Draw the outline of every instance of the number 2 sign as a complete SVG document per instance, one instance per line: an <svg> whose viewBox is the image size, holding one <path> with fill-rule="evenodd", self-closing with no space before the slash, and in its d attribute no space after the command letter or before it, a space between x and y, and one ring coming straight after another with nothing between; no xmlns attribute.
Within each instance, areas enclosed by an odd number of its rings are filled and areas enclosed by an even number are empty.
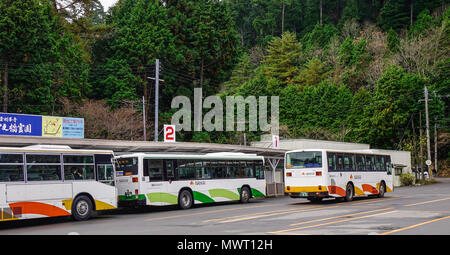
<svg viewBox="0 0 450 255"><path fill-rule="evenodd" d="M164 125L164 142L175 142L175 125Z"/></svg>

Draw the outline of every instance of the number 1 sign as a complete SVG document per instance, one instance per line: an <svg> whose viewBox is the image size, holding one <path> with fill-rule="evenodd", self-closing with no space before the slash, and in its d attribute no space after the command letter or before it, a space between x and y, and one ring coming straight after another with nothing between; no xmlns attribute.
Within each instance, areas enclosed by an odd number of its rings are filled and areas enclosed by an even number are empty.
<svg viewBox="0 0 450 255"><path fill-rule="evenodd" d="M175 125L164 125L164 142L174 142L176 141L175 137Z"/></svg>

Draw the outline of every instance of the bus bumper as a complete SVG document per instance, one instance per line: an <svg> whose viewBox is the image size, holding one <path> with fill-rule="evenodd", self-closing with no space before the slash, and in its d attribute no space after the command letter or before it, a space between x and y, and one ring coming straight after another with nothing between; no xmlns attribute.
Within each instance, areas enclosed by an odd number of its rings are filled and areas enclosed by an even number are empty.
<svg viewBox="0 0 450 255"><path fill-rule="evenodd" d="M119 196L118 201L118 207L130 207L143 206L147 204L146 198L145 195L133 195L131 196Z"/></svg>
<svg viewBox="0 0 450 255"><path fill-rule="evenodd" d="M309 198L314 197L319 198L325 198L330 197L328 191L324 191L320 192L289 192L286 194L292 198Z"/></svg>

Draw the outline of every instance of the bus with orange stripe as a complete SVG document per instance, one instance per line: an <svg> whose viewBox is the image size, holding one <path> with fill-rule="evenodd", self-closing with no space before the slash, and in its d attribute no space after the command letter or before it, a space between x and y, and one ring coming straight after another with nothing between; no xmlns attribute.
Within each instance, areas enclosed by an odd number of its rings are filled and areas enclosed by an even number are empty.
<svg viewBox="0 0 450 255"><path fill-rule="evenodd" d="M285 179L285 191L291 198L306 198L311 201L320 201L324 198L335 198L339 200L352 201L355 196L374 196L383 197L385 193L393 191L393 181L391 160L390 155L374 153L362 151L329 150L321 149L309 149L305 150L296 150L285 152L285 165L284 169Z"/></svg>
<svg viewBox="0 0 450 255"><path fill-rule="evenodd" d="M0 147L0 221L6 221L44 217L71 216L76 220L86 220L90 218L94 211L113 209L117 208L117 194L115 186L115 167L113 163L114 155L111 150L93 150L73 149L68 146L58 145L33 145L19 148L11 147Z"/></svg>

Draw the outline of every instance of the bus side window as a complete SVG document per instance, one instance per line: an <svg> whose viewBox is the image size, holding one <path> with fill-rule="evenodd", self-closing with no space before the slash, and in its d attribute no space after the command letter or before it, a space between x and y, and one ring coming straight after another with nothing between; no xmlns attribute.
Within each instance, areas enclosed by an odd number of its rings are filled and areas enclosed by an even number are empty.
<svg viewBox="0 0 450 255"><path fill-rule="evenodd" d="M353 159L353 155L349 154L344 154L344 170L347 171L352 171L354 170L353 161L354 161Z"/></svg>
<svg viewBox="0 0 450 255"><path fill-rule="evenodd" d="M143 176L150 176L149 173L149 168L148 170L149 163L149 159L144 159L143 162Z"/></svg>
<svg viewBox="0 0 450 255"><path fill-rule="evenodd" d="M386 171L385 169L384 158L383 156L377 155L375 157L376 166L376 170L379 171L384 171L382 172Z"/></svg>
<svg viewBox="0 0 450 255"><path fill-rule="evenodd" d="M328 171L336 171L336 157L335 153L327 153L328 165Z"/></svg>
<svg viewBox="0 0 450 255"><path fill-rule="evenodd" d="M364 155L358 154L356 156L356 163L357 171L365 171L365 159Z"/></svg>
<svg viewBox="0 0 450 255"><path fill-rule="evenodd" d="M164 160L164 167L165 165L164 172L164 180L166 181L170 180L174 180L175 176L174 175L174 161L172 160Z"/></svg>
<svg viewBox="0 0 450 255"><path fill-rule="evenodd" d="M162 176L163 170L163 160L161 159L149 159L148 164L148 173L150 177L150 182L155 181L162 181L163 179L163 174Z"/></svg>
<svg viewBox="0 0 450 255"><path fill-rule="evenodd" d="M366 155L366 169L369 171L373 171L377 170L375 168L375 160L374 155Z"/></svg>
<svg viewBox="0 0 450 255"><path fill-rule="evenodd" d="M258 179L263 179L265 178L264 173L264 166L262 162L260 161L254 161L255 172L257 180Z"/></svg>
<svg viewBox="0 0 450 255"><path fill-rule="evenodd" d="M385 168L388 175L391 175L392 173L391 163L391 159L390 156L385 156Z"/></svg>
<svg viewBox="0 0 450 255"><path fill-rule="evenodd" d="M343 169L343 154L337 154L336 157L337 160L335 161L337 161L336 168L337 171L342 171Z"/></svg>

